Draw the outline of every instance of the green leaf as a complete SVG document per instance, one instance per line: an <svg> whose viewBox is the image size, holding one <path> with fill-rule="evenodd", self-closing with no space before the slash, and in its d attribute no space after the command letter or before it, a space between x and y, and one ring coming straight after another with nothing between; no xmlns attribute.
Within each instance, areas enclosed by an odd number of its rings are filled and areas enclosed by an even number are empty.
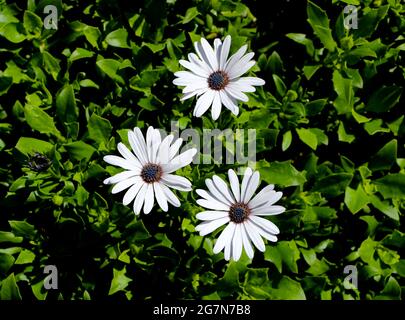
<svg viewBox="0 0 405 320"><path fill-rule="evenodd" d="M378 113L387 112L396 105L399 101L402 94L402 87L395 86L384 86L378 89L377 91L373 92L366 106L366 110Z"/></svg>
<svg viewBox="0 0 405 320"><path fill-rule="evenodd" d="M333 38L331 30L329 24L329 20L326 12L317 5L310 1L308 1L307 9L308 21L315 33L321 41L324 46L330 51L334 51L337 45Z"/></svg>
<svg viewBox="0 0 405 320"><path fill-rule="evenodd" d="M291 131L288 131L284 133L282 143L282 151L286 151L289 147L291 145L292 139L292 135Z"/></svg>
<svg viewBox="0 0 405 320"><path fill-rule="evenodd" d="M83 28L83 33L88 42L93 46L93 47L98 48L98 40L101 35L99 28L86 25L84 29Z"/></svg>
<svg viewBox="0 0 405 320"><path fill-rule="evenodd" d="M276 289L272 289L271 291L273 298L273 299L286 300L306 300L306 297L303 289L302 288L300 283L294 280L287 276L283 276Z"/></svg>
<svg viewBox="0 0 405 320"><path fill-rule="evenodd" d="M352 142L355 140L355 136L347 133L344 127L344 125L342 121L340 121L338 129L338 137L339 141L351 143Z"/></svg>
<svg viewBox="0 0 405 320"><path fill-rule="evenodd" d="M334 173L327 176L316 181L312 190L313 191L317 191L329 196L334 197L339 195L343 193L349 184L352 179L352 174L348 173Z"/></svg>
<svg viewBox="0 0 405 320"><path fill-rule="evenodd" d="M15 260L15 264L19 265L24 264L29 264L33 262L36 256L32 251L25 249L21 251L16 261Z"/></svg>
<svg viewBox="0 0 405 320"><path fill-rule="evenodd" d="M0 300L22 300L19 289L17 285L14 273L11 273L8 277L1 282L0 296Z"/></svg>
<svg viewBox="0 0 405 320"><path fill-rule="evenodd" d="M301 141L302 141L314 150L316 150L318 144L318 140L317 137L311 130L303 128L299 129L297 127L296 131Z"/></svg>
<svg viewBox="0 0 405 320"><path fill-rule="evenodd" d="M94 57L94 52L81 48L76 48L70 56L69 59L71 62L82 59Z"/></svg>
<svg viewBox="0 0 405 320"><path fill-rule="evenodd" d="M121 66L121 64L119 61L112 59L101 59L96 62L97 66L106 74L112 79L123 85L125 82L123 78L119 75L117 73Z"/></svg>
<svg viewBox="0 0 405 320"><path fill-rule="evenodd" d="M310 80L313 76L321 67L321 65L314 65L312 66L308 65L303 67L303 72L307 80Z"/></svg>
<svg viewBox="0 0 405 320"><path fill-rule="evenodd" d="M298 269L297 262L298 261L300 257L300 253L298 249L294 240L290 240L292 241L280 241L277 245L277 251L278 249L280 255L283 262L291 272L296 273L298 273Z"/></svg>
<svg viewBox="0 0 405 320"><path fill-rule="evenodd" d="M399 214L398 209L394 207L389 205L388 201L381 201L377 196L373 195L372 197L371 195L371 201L372 205L380 211L385 214L392 219L399 221Z"/></svg>
<svg viewBox="0 0 405 320"><path fill-rule="evenodd" d="M127 43L128 33L126 29L125 28L121 28L111 32L106 36L105 40L110 46L122 48L130 48L128 44Z"/></svg>
<svg viewBox="0 0 405 320"><path fill-rule="evenodd" d="M188 8L184 17L181 22L183 24L185 24L191 21L200 14L197 8L195 7L190 7L192 8Z"/></svg>
<svg viewBox="0 0 405 320"><path fill-rule="evenodd" d="M23 42L26 38L24 34L24 29L21 23L8 23L2 27L0 27L0 36L4 37L5 38L9 41L13 43L19 43Z"/></svg>
<svg viewBox="0 0 405 320"><path fill-rule="evenodd" d="M360 28L354 30L353 33L355 37L356 38L367 37L373 34L377 27L379 23L386 15L388 11L389 7L389 5L382 5L384 6L380 6L376 9L371 9L361 17L359 18L358 25L364 27L358 27Z"/></svg>
<svg viewBox="0 0 405 320"><path fill-rule="evenodd" d="M40 153L45 154L51 151L53 147L53 145L49 142L33 138L25 137L21 137L18 141L15 148L23 154L27 156L32 155L36 152Z"/></svg>
<svg viewBox="0 0 405 320"><path fill-rule="evenodd" d="M0 243L5 242L16 243L20 243L24 240L23 239L22 237L16 237L12 232L8 232L0 231Z"/></svg>
<svg viewBox="0 0 405 320"><path fill-rule="evenodd" d="M276 267L277 269L281 274L282 270L282 257L277 247L271 246L266 246L266 250L264 253L264 259L267 261L272 262Z"/></svg>
<svg viewBox="0 0 405 320"><path fill-rule="evenodd" d="M0 96L8 92L8 90L11 86L13 83L13 78L11 77L6 76L2 76L0 72Z"/></svg>
<svg viewBox="0 0 405 320"><path fill-rule="evenodd" d="M374 181L374 183L377 187L377 190L382 194L385 199L390 198L397 198L401 199L405 198L405 173L398 173L396 174L389 174L381 178Z"/></svg>
<svg viewBox="0 0 405 320"><path fill-rule="evenodd" d="M373 258L375 251L375 249L378 244L379 243L375 241L370 238L367 238L367 239L363 241L358 250L359 255L362 260L367 263L369 263L373 261L375 259Z"/></svg>
<svg viewBox="0 0 405 320"><path fill-rule="evenodd" d="M112 129L112 127L110 123L107 119L101 117L93 113L89 120L87 127L88 127L89 133L89 137L96 142L100 143L104 142L106 145L109 140L111 135Z"/></svg>
<svg viewBox="0 0 405 320"><path fill-rule="evenodd" d="M323 109L327 102L327 99L317 99L319 100L314 100L307 103L305 106L307 116L313 116L319 114Z"/></svg>
<svg viewBox="0 0 405 320"><path fill-rule="evenodd" d="M370 200L368 196L365 192L360 183L357 188L358 189L353 189L349 187L346 188L344 202L350 211L350 212L354 214L358 212L368 204Z"/></svg>
<svg viewBox="0 0 405 320"><path fill-rule="evenodd" d="M401 298L401 288L397 281L394 277L390 276L383 290L380 294L375 297L375 299L380 300L400 300Z"/></svg>
<svg viewBox="0 0 405 320"><path fill-rule="evenodd" d="M65 85L58 93L56 99L56 113L59 119L62 123L66 123L75 122L79 115L79 110L76 105L75 97L72 85Z"/></svg>
<svg viewBox="0 0 405 320"><path fill-rule="evenodd" d="M0 252L0 273L7 274L10 269L14 264L15 260L13 256L11 254L5 253Z"/></svg>
<svg viewBox="0 0 405 320"><path fill-rule="evenodd" d="M27 122L31 128L40 132L44 134L51 134L59 138L61 134L55 125L53 118L40 108L29 104L26 104L24 108L24 114Z"/></svg>
<svg viewBox="0 0 405 320"><path fill-rule="evenodd" d="M371 121L366 123L365 123L364 127L366 131L367 131L369 135L373 135L380 132L385 133L383 132L387 132L391 131L387 128L384 128L382 127L383 123L384 123L382 119L375 119Z"/></svg>
<svg viewBox="0 0 405 320"><path fill-rule="evenodd" d="M395 162L397 157L397 140L394 139L389 142L382 148L370 159L368 168L369 167L372 171L385 170L389 170Z"/></svg>
<svg viewBox="0 0 405 320"><path fill-rule="evenodd" d="M324 258L322 258L322 260L317 259L314 261L312 263L310 267L306 272L310 273L311 275L318 276L323 274L329 270L330 269L329 266Z"/></svg>
<svg viewBox="0 0 405 320"><path fill-rule="evenodd" d="M67 150L72 158L76 160L80 161L84 159L88 162L95 151L96 153L96 149L90 145L82 141L76 141L65 145L66 150Z"/></svg>
<svg viewBox="0 0 405 320"><path fill-rule="evenodd" d="M60 61L52 56L49 52L45 51L42 52L42 57L45 71L52 75L53 79L56 80L57 80L60 70L61 70L60 65Z"/></svg>
<svg viewBox="0 0 405 320"><path fill-rule="evenodd" d="M305 34L295 33L290 33L286 35L286 36L296 42L305 46L306 48L307 53L311 56L313 56L315 51L315 49L313 43L311 39L307 38Z"/></svg>
<svg viewBox="0 0 405 320"><path fill-rule="evenodd" d="M10 219L9 224L12 229L13 233L18 236L22 236L29 239L34 239L36 235L37 231L36 231L34 226L26 221L21 221L11 220Z"/></svg>
<svg viewBox="0 0 405 320"><path fill-rule="evenodd" d="M343 78L341 74L337 71L333 71L333 81L334 89L337 94L337 97L334 102L334 105L338 112L338 114L344 114L352 111L354 103L354 101L353 80Z"/></svg>
<svg viewBox="0 0 405 320"><path fill-rule="evenodd" d="M246 272L245 276L244 287L247 292L252 296L257 299L273 299L270 291L271 284L268 278L268 268L258 268L256 269L250 269Z"/></svg>
<svg viewBox="0 0 405 320"><path fill-rule="evenodd" d="M281 97L285 97L284 96L287 90L287 88L283 81L280 77L275 74L272 74L273 79L276 87L277 92Z"/></svg>
<svg viewBox="0 0 405 320"><path fill-rule="evenodd" d="M112 295L117 292L119 291L123 291L128 285L132 280L126 276L126 267L124 266L125 267L121 270L113 269L113 278L110 287L108 295Z"/></svg>
<svg viewBox="0 0 405 320"><path fill-rule="evenodd" d="M27 11L24 12L23 22L25 30L29 33L34 35L37 37L40 35L43 27L42 19L33 12L27 10Z"/></svg>
<svg viewBox="0 0 405 320"><path fill-rule="evenodd" d="M275 184L286 187L291 186L296 186L304 184L306 180L304 172L299 171L292 165L290 161L285 161L283 162L272 162L269 166L268 164L264 167L259 168L261 176L267 183L271 184Z"/></svg>

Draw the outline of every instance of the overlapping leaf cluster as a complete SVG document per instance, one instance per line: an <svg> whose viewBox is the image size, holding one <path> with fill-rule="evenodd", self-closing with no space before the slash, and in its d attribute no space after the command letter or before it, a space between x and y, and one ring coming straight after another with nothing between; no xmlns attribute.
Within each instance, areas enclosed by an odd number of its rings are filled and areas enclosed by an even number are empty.
<svg viewBox="0 0 405 320"><path fill-rule="evenodd" d="M224 1L148 0L131 2L119 1L37 1L17 2L1 0L0 6L0 231L0 299L99 299L108 296L112 299L178 298L299 299L396 299L403 297L405 261L401 255L405 246L405 236L401 227L405 203L404 114L403 107L405 10L400 0L374 1L321 1L280 5L275 2L273 11L285 13L270 19L257 1ZM273 183L285 193L281 202L288 210L273 220L282 229L278 244L268 244L265 254L257 254L252 262L245 257L237 263L225 263L222 254L212 255L213 238L200 236L194 231L195 215L202 209L195 205L195 193L181 193L182 207L165 213L157 209L147 216L135 217L131 209L122 205L119 197L110 195L101 180L118 171L102 162L102 155L115 152L117 141L126 141L127 130L136 126L143 128L149 125L170 130L172 120L178 121L180 128L257 129L257 166L265 183ZM242 107L238 118L225 111L216 123L208 117L192 118L192 101L180 102L180 90L172 85L173 72L180 70L178 61L192 51L192 43L202 36L210 39L232 35L232 52L246 42L257 55L258 64L252 70L267 82ZM214 172L223 176L229 168L244 164L199 164L181 170L197 189ZM46 291L43 287L44 265L57 265L59 272L59 290ZM45 30L43 7L48 4L57 5L59 16L57 30ZM348 3L358 7L359 29L345 30L343 9ZM345 281L344 267L348 265L357 266L359 288ZM41 171L31 163L36 153L44 154L52 163ZM303 28L283 27L289 10L294 11Z"/></svg>

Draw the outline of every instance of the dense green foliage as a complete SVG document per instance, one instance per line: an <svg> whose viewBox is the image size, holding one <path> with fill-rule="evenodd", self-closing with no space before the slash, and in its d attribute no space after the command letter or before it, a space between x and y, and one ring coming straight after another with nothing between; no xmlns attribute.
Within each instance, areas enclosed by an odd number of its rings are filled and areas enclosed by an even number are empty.
<svg viewBox="0 0 405 320"><path fill-rule="evenodd" d="M0 264L0 299L140 299L161 297L227 299L400 299L404 294L405 260L400 256L405 247L405 235L401 226L405 204L404 102L403 98L405 31L404 7L400 0L289 1L275 1L271 9L264 7L273 1L205 1L167 0L121 1L8 1L0 0ZM178 120L181 128L228 128L256 128L258 165L264 185L272 182L285 194L280 202L288 211L272 219L282 230L277 244L268 243L264 254L257 251L252 262L244 256L239 262L226 262L221 254L211 254L215 236L200 237L194 230L196 213L203 210L195 203L196 193L179 193L182 206L165 213L156 207L150 215L135 216L130 207L121 205L122 195L111 195L102 180L119 170L101 161L105 154L115 154L117 142L125 141L128 128L152 126L169 130L171 120ZM217 122L212 122L209 112L203 119L191 117L195 100L180 101L181 90L172 84L173 73L182 69L177 61L193 51L193 42L203 36L210 40L232 35L232 53L246 42L256 54L257 64L252 71L267 82L252 95L237 118L225 109ZM215 173L222 175L232 166L220 164L186 166L180 173L191 180L195 188L204 187L204 179ZM47 291L43 288L44 266L54 264L59 270L59 289ZM59 11L58 30L45 30L43 7L50 3L57 4ZM343 8L348 4L357 5L359 18L358 29L346 30L343 25ZM355 265L359 271L358 289L344 282L346 265ZM46 156L50 163L40 157L36 152Z"/></svg>

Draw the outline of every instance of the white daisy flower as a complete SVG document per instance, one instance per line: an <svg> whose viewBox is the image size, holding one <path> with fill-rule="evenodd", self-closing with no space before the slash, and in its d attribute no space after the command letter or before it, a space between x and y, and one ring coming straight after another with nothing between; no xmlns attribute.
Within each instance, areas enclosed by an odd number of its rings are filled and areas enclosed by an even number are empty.
<svg viewBox="0 0 405 320"><path fill-rule="evenodd" d="M159 130L149 126L146 135L146 142L140 129L136 127L128 132L128 139L133 153L122 143L118 143L118 150L122 157L111 155L104 156L104 161L112 165L118 166L126 170L104 180L104 184L115 184L112 190L112 194L127 190L123 198L123 204L128 206L134 199L133 208L135 214L140 214L143 205L143 213L147 214L151 211L154 204L155 197L158 204L163 211L168 211L168 202L176 207L180 207L180 201L176 196L169 188L184 191L191 191L191 182L183 177L172 174L175 171L191 163L194 156L198 149L192 148L178 155L183 140L180 138L173 142L174 136L169 134L162 140Z"/></svg>
<svg viewBox="0 0 405 320"><path fill-rule="evenodd" d="M253 259L254 253L252 242L257 249L263 252L265 251L265 246L262 237L276 243L279 232L278 226L268 220L261 217L264 216L276 215L284 212L285 208L278 205L274 205L282 196L282 192L276 192L273 185L269 185L260 191L256 196L252 198L259 185L260 175L258 171L253 172L249 167L245 172L241 186L235 172L230 169L228 173L231 188L228 187L227 183L215 174L212 179L206 179L206 184L209 191L198 189L196 192L203 198L196 201L199 205L210 210L198 213L197 218L203 222L196 227L202 237L214 231L227 223L227 225L218 238L214 247L213 252L216 254L224 249L225 260L229 260L231 256L235 261L239 260L243 248L249 258Z"/></svg>
<svg viewBox="0 0 405 320"><path fill-rule="evenodd" d="M213 120L218 119L223 105L236 115L239 113L238 101L248 102L248 98L243 92L255 92L254 86L265 85L265 80L254 77L240 77L245 73L257 62L252 60L254 53L245 53L247 49L247 45L243 45L237 52L228 59L229 52L231 44L231 36L227 35L223 43L218 38L214 40L214 47L213 49L206 39L202 38L200 42L195 42L195 48L197 55L191 52L188 56L189 60L180 60L179 63L191 71L180 71L175 73L176 79L172 81L176 85L185 86L181 100L185 100L197 95L198 99L193 114L194 116L201 117L212 105L211 112Z"/></svg>

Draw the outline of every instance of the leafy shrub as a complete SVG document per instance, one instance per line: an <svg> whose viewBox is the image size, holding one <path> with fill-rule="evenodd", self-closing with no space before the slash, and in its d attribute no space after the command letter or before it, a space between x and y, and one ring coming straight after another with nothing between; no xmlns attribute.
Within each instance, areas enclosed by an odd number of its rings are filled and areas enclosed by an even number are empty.
<svg viewBox="0 0 405 320"><path fill-rule="evenodd" d="M272 1L272 10L265 9L268 3L256 1L216 1L154 0L130 2L120 1L56 1L59 13L58 30L46 30L43 25L45 1L12 2L1 0L0 5L0 195L0 299L98 299L108 296L112 299L180 298L297 299L400 299L405 277L405 260L401 259L405 238L401 225L405 197L403 84L404 78L404 7L400 0L374 1ZM265 183L275 183L285 193L281 201L288 211L274 219L281 230L279 243L266 245L265 255L257 253L253 261L244 258L237 262L226 263L222 254L212 255L213 238L199 236L194 230L196 214L202 209L195 204L196 194L181 193L182 207L137 217L102 185L102 179L118 171L102 162L103 155L115 152L118 141L125 140L128 128L152 125L170 131L170 120L178 120L181 128L257 129L257 169ZM193 101L180 102L181 90L172 84L173 73L181 69L178 60L192 51L192 44L202 36L210 39L232 35L232 52L246 42L256 54L257 64L253 70L267 84L251 95L238 117L223 113L216 123L209 117L192 118ZM191 180L195 188L203 187L204 179L214 173L225 174L230 165L200 164L183 169L182 174ZM59 272L59 290L43 290L45 265L57 265ZM348 4L357 5L359 18L359 29L345 30L343 9ZM359 273L358 289L345 282L344 267L355 265Z"/></svg>

